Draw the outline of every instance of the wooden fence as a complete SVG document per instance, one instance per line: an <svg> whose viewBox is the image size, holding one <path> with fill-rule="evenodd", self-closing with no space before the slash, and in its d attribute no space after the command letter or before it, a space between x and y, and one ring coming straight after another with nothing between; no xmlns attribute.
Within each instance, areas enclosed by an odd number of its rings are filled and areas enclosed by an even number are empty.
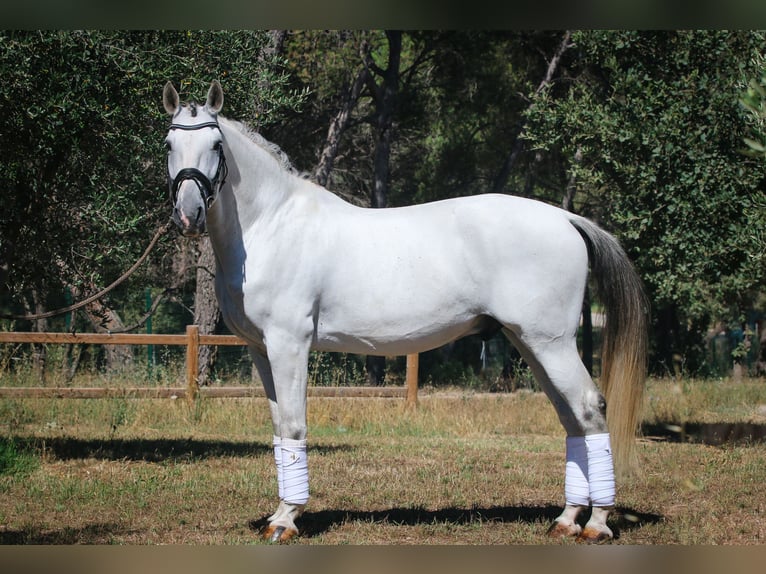
<svg viewBox="0 0 766 574"><path fill-rule="evenodd" d="M199 396L215 398L255 397L266 396L261 385L230 387L198 387L199 345L245 346L245 341L234 335L200 335L198 325L188 325L185 334L170 335L166 334L45 333L25 332L0 332L0 343L87 344L132 345L186 345L185 375L186 388L112 388L32 387L0 387L0 398L27 398L32 397L49 398L184 398L192 401ZM318 397L404 397L409 407L417 404L418 354L407 355L406 387L309 387L308 395Z"/></svg>

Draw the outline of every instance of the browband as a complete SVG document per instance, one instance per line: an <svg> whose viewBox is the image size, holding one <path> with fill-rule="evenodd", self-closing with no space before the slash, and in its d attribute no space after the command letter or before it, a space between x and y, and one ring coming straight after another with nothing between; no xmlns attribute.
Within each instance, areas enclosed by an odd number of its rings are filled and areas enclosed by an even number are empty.
<svg viewBox="0 0 766 574"><path fill-rule="evenodd" d="M169 129L194 130L201 129L207 127L215 128L220 129L220 128L217 122L207 122L205 123L196 124L192 125L174 124L170 125Z"/></svg>

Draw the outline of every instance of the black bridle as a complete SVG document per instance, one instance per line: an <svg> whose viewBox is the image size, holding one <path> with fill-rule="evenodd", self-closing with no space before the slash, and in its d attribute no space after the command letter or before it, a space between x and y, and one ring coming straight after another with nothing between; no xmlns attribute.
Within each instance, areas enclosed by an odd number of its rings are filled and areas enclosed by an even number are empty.
<svg viewBox="0 0 766 574"><path fill-rule="evenodd" d="M218 147L219 160L217 170L212 181L203 173L199 170L195 168L182 168L172 180L168 171L168 182L171 202L175 205L179 188L184 181L191 180L196 184L199 190L206 208L207 209L214 200L217 193L225 182L228 171L222 146ZM192 130L196 130L209 127L221 130L217 122L206 122L192 125L171 124L169 129Z"/></svg>

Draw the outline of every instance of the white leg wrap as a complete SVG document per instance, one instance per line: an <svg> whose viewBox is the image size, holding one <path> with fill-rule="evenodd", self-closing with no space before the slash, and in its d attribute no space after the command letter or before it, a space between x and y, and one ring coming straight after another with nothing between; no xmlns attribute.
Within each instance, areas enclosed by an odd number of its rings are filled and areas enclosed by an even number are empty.
<svg viewBox="0 0 766 574"><path fill-rule="evenodd" d="M284 499L284 481L282 463L281 438L275 435L273 437L274 457L276 465L278 486L278 494L280 499Z"/></svg>
<svg viewBox="0 0 766 574"><path fill-rule="evenodd" d="M614 505L615 499L615 483L612 453L610 445L610 435L605 433L576 437L567 437L566 441L567 449L565 484L566 503L571 505L608 507Z"/></svg>
<svg viewBox="0 0 766 574"><path fill-rule="evenodd" d="M615 484L613 460L610 442L610 436L607 432L599 434L584 436L587 450L588 470L588 478L591 502L595 506L606 507L613 506L615 501Z"/></svg>
<svg viewBox="0 0 766 574"><path fill-rule="evenodd" d="M588 478L588 458L585 437L581 436L572 436L566 438L566 457L565 490L566 504L576 506L589 506L590 502L590 492Z"/></svg>
<svg viewBox="0 0 766 574"><path fill-rule="evenodd" d="M282 470L283 482L283 492L282 499L287 503L302 505L307 503L309 498L309 482L306 440L297 440L282 438L281 443Z"/></svg>

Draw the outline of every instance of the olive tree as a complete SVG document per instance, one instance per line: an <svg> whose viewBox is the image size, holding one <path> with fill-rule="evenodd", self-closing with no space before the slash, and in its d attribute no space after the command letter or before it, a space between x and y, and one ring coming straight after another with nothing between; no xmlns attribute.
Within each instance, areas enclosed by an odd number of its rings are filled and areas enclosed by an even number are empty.
<svg viewBox="0 0 766 574"><path fill-rule="evenodd" d="M275 53L268 51L272 37L268 32L164 31L5 31L0 34L0 66L4 80L0 88L3 112L0 116L0 175L5 184L4 209L0 213L0 267L2 274L0 305L6 313L45 308L62 303L65 288L85 296L116 277L136 260L151 238L153 231L169 219L163 145L167 122L161 103L161 88L168 79L175 83L184 99L200 99L213 77L224 82L227 93L227 110L235 117L265 125L280 118L280 114L299 105L303 95L285 89L286 73ZM183 242L168 233L139 276L101 301L100 307L89 306L85 311L94 328L114 329L122 325L121 315L135 316L142 310L144 286L168 287L173 275L171 263Z"/></svg>

